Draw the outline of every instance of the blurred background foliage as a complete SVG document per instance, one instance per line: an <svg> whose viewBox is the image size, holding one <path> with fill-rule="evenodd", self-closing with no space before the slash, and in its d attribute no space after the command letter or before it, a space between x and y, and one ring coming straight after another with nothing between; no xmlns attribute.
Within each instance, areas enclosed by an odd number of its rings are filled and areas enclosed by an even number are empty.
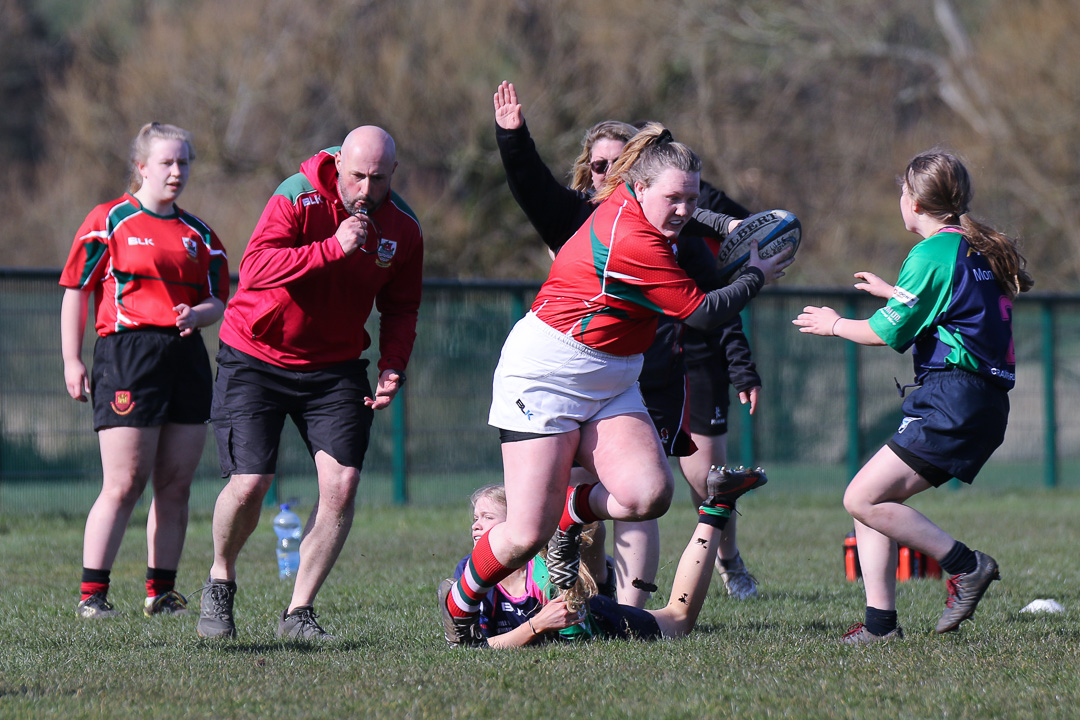
<svg viewBox="0 0 1080 720"><path fill-rule="evenodd" d="M494 142L492 95L501 79L514 81L541 153L558 176L570 168L585 128L601 119L661 120L704 157L704 176L752 209L784 207L800 216L806 237L788 283L821 286L850 283L852 272L866 268L892 277L913 241L900 224L895 177L914 153L938 144L964 155L977 181L974 214L1021 239L1040 290L1080 289L1080 4L1073 0L740 0L625 0L617 4L571 0L325 0L308 4L281 0L0 0L0 201L2 265L49 267L62 265L77 225L92 206L124 191L129 143L140 124L153 119L176 123L194 132L198 157L182 205L212 224L229 248L234 269L269 193L317 149L336 144L356 124L380 124L395 136L400 154L395 186L418 213L426 231L428 277L543 278L550 260L508 193Z"/></svg>

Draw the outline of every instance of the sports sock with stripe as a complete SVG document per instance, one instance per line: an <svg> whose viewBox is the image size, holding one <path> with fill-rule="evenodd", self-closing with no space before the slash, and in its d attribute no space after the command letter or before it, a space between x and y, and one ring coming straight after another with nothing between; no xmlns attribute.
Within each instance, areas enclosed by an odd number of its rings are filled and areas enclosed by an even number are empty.
<svg viewBox="0 0 1080 720"><path fill-rule="evenodd" d="M579 524L583 525L601 520L593 511L589 504L589 496L594 487L600 483L590 483L567 489L567 499L559 525L559 529L565 532L574 524Z"/></svg>
<svg viewBox="0 0 1080 720"><path fill-rule="evenodd" d="M83 567L80 589L81 601L85 600L97 593L107 594L110 586L110 578L111 570L92 569Z"/></svg>
<svg viewBox="0 0 1080 720"><path fill-rule="evenodd" d="M175 582L177 574L177 570L171 570L148 567L146 573L146 585L147 597L157 597L166 594L175 589Z"/></svg>
<svg viewBox="0 0 1080 720"><path fill-rule="evenodd" d="M447 607L451 615L458 617L466 617L479 613L481 601L498 582L511 574L514 570L501 564L493 555L488 539L490 531L483 535L476 544L459 580L455 583L447 597Z"/></svg>

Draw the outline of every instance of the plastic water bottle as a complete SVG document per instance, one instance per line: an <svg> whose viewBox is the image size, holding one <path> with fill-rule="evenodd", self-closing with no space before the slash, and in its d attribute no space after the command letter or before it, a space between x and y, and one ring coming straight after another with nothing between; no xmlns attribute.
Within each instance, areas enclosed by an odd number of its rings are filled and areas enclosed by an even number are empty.
<svg viewBox="0 0 1080 720"><path fill-rule="evenodd" d="M291 579L295 577L299 566L300 558L299 550L302 536L302 525L299 516L291 511L288 504L281 504L279 513L273 518L273 528L277 538L277 545L276 552L279 568L279 575L281 579Z"/></svg>

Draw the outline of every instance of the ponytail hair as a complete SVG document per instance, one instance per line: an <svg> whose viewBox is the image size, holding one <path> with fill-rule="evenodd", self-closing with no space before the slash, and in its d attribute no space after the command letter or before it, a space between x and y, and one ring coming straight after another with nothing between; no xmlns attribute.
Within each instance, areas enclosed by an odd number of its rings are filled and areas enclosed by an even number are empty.
<svg viewBox="0 0 1080 720"><path fill-rule="evenodd" d="M608 139L617 141L626 144L638 131L634 126L618 121L609 120L600 122L587 130L582 141L582 150L575 161L571 171L571 188L578 191L589 193L593 188L590 165L591 159L591 152L595 144L601 140Z"/></svg>
<svg viewBox="0 0 1080 720"><path fill-rule="evenodd" d="M1026 269L1026 260L1018 249L1016 240L973 218L969 212L969 206L974 194L971 178L963 163L953 154L939 149L934 149L914 156L900 181L908 190L911 198L930 216L945 223L959 226L970 246L986 258L1001 290L1010 300L1032 288L1035 282Z"/></svg>
<svg viewBox="0 0 1080 720"><path fill-rule="evenodd" d="M624 183L634 184L639 182L649 188L666 169L675 169L687 172L700 172L702 164L700 158L687 146L673 140L671 132L660 123L649 122L627 143L594 199L599 202L610 196L618 186Z"/></svg>
<svg viewBox="0 0 1080 720"><path fill-rule="evenodd" d="M194 161L195 155L191 133L175 125L160 123L155 121L146 124L141 128L132 143L130 160L131 170L129 182L129 191L133 193L139 190L142 184L142 177L139 172L138 165L145 163L149 156L152 141L159 139L178 140L184 142L187 148L189 161Z"/></svg>

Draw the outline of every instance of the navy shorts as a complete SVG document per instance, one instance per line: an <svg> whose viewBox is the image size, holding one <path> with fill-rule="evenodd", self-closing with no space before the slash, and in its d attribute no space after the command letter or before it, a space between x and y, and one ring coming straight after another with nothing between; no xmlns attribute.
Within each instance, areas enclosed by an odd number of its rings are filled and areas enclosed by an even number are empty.
<svg viewBox="0 0 1080 720"><path fill-rule="evenodd" d="M689 427L692 433L707 436L717 436L727 434L727 418L730 405L728 368L726 362L718 362L714 359L691 357L688 353L687 364L687 375L691 391L689 395Z"/></svg>
<svg viewBox="0 0 1080 720"><path fill-rule="evenodd" d="M921 386L909 395L903 403L904 419L888 445L905 463L936 488L954 477L966 483L971 483L992 454L1003 442L1010 408L1008 394L1005 389L976 374L963 370L956 369L929 372Z"/></svg>
<svg viewBox="0 0 1080 720"><path fill-rule="evenodd" d="M685 375L680 374L671 380L668 385L661 387L641 387L641 393L647 410L657 431L666 455L670 457L686 457L696 450L688 432L689 414L686 381Z"/></svg>
<svg viewBox="0 0 1080 720"><path fill-rule="evenodd" d="M182 338L176 328L143 328L99 337L95 344L91 378L94 430L117 426L134 427L157 427L168 423L189 424L203 424L210 418L212 375L209 360L201 334L197 332Z"/></svg>
<svg viewBox="0 0 1080 720"><path fill-rule="evenodd" d="M217 375L214 388L212 418L223 478L235 474L275 474L281 433L287 416L292 418L312 457L321 449L345 467L361 469L367 448L374 411L364 404L364 398L372 395L367 373L368 361L357 359L319 370L299 371L272 365L222 344L217 357Z"/></svg>
<svg viewBox="0 0 1080 720"><path fill-rule="evenodd" d="M589 598L589 609L605 637L610 638L648 640L654 640L662 637L661 631L653 615L645 610L621 604L605 596L599 595Z"/></svg>

